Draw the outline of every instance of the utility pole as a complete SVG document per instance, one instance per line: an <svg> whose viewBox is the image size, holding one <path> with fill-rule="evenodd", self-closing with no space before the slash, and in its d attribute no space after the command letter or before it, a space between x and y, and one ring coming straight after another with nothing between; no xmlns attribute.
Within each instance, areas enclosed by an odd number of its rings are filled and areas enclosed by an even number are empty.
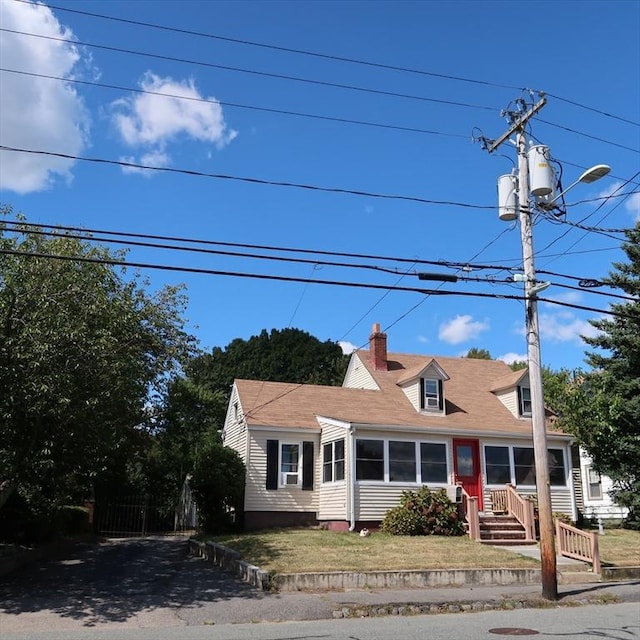
<svg viewBox="0 0 640 640"><path fill-rule="evenodd" d="M492 152L515 132L518 158L518 214L520 225L525 283L527 356L531 397L532 425L539 521L542 580L542 596L549 600L558 600L555 535L552 511L546 430L546 426L541 369L541 357L537 306L537 291L535 274L531 214L529 206L529 165L525 132L525 126L529 119L544 106L547 100L543 97L526 112L514 118L510 128L498 139L487 146L487 151Z"/></svg>

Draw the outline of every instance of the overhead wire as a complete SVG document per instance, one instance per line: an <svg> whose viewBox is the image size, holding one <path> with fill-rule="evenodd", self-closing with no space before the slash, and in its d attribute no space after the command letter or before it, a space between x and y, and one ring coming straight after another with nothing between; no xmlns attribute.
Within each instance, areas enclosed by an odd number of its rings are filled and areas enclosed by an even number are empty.
<svg viewBox="0 0 640 640"><path fill-rule="evenodd" d="M622 149L640 154L640 149L631 147L583 132L577 130L569 127L548 121L538 116L534 116L536 121L562 130L578 135Z"/></svg>
<svg viewBox="0 0 640 640"><path fill-rule="evenodd" d="M131 261L112 258L54 254L5 248L0 249L0 255L10 255L18 257L24 257L99 264L142 269L151 269L174 272L244 278L285 282L299 282L335 286L398 291L431 295L454 296L514 300L522 301L526 299L524 295L503 294L434 289L399 286L393 287L383 284L314 279L280 275L218 270L193 267ZM556 300L537 297L539 301L566 307L614 316L637 319L636 315L615 311L605 310Z"/></svg>
<svg viewBox="0 0 640 640"><path fill-rule="evenodd" d="M151 58L203 67L248 74L265 77L327 87L342 89L397 98L482 110L495 111L493 107L415 95L370 88L300 77L242 68L196 60L187 59L155 53L143 52L124 48L85 42L77 40L27 32L6 28L0 28L0 32L4 32L53 41L131 55Z"/></svg>
<svg viewBox="0 0 640 640"><path fill-rule="evenodd" d="M221 100L167 93L145 89L108 84L94 81L90 81L73 78L67 78L5 68L0 68L1 72L71 83L108 89L196 102L218 105L229 108L236 108L311 119L394 130L407 132L465 139L469 140L471 136L465 135L405 126L359 120L279 109L237 103Z"/></svg>
<svg viewBox="0 0 640 640"><path fill-rule="evenodd" d="M277 51L376 68L437 78L492 87L522 91L528 90L522 87L473 78L459 76L426 70L359 59L303 49L299 49L215 34L130 19L49 4L50 8L59 11L92 17L122 23L187 35L194 36ZM640 123L556 94L545 91L546 95L555 99L592 112L639 127ZM26 4L36 4L28 0L13 0Z"/></svg>
<svg viewBox="0 0 640 640"><path fill-rule="evenodd" d="M516 90L523 90L519 87L464 77L424 70L368 61L341 56L293 48L224 36L162 25L100 14L48 4L50 8L62 11L145 27L171 32L201 37L278 51L303 55L324 59L389 70L415 74L481 85ZM14 0L28 4L36 4L27 0Z"/></svg>
<svg viewBox="0 0 640 640"><path fill-rule="evenodd" d="M361 196L382 199L406 201L424 204L436 204L473 209L492 210L494 205L477 205L459 202L435 200L411 196L385 194L333 187L324 187L306 184L262 179L253 177L236 176L204 172L193 170L149 165L124 161L75 155L42 150L29 149L0 145L0 150L62 158L109 165L153 171L243 182L263 185L295 188L323 192Z"/></svg>

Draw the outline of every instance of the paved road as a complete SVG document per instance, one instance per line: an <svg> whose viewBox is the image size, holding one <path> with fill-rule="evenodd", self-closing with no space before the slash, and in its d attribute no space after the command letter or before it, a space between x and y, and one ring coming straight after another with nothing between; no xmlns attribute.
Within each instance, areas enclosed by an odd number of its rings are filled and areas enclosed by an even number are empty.
<svg viewBox="0 0 640 640"><path fill-rule="evenodd" d="M138 629L112 627L79 631L29 633L25 634L2 634L3 639L11 640L111 640L426 640L488 640L503 637L525 636L561 640L636 640L640 638L640 611L635 603L592 605L582 607L541 610L497 611L461 614L423 615L408 617L371 618L272 623Z"/></svg>

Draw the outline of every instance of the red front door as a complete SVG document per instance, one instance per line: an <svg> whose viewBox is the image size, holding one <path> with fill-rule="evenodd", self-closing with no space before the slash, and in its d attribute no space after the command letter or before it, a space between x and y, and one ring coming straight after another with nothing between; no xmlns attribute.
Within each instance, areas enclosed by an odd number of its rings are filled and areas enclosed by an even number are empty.
<svg viewBox="0 0 640 640"><path fill-rule="evenodd" d="M483 511L482 484L479 450L479 441L470 439L453 439L453 451L455 479L457 483L461 483L465 491L472 497L478 497L478 510Z"/></svg>

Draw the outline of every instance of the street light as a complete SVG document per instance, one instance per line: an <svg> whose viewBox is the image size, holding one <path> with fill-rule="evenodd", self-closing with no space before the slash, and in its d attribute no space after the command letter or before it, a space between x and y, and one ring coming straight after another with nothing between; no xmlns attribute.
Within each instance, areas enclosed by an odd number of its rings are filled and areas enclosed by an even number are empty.
<svg viewBox="0 0 640 640"><path fill-rule="evenodd" d="M598 180L609 173L612 169L607 165L603 164L599 164L588 169L573 183L569 187L565 189L551 200L547 201L542 197L537 203L540 206L545 209L553 207L553 205L569 191L580 183L590 184Z"/></svg>
<svg viewBox="0 0 640 640"><path fill-rule="evenodd" d="M550 600L556 600L558 596L555 538L551 499L546 431L545 411L542 385L540 344L537 305L537 294L547 287L549 283L537 283L535 275L531 214L529 206L530 197L534 198L534 203L545 208L551 206L555 201L580 182L591 183L610 172L608 165L597 165L584 172L577 181L550 202L543 201L551 193L552 171L547 162L548 149L537 146L534 156L541 159L535 169L548 171L548 175L536 175L536 189L544 198L536 197L529 188L529 155L522 123L517 129L518 175L502 176L499 185L499 210L501 219L508 220L519 218L520 224L525 288L527 357L531 398L532 428L539 521L542 582L542 596ZM510 178L513 190L508 188Z"/></svg>

